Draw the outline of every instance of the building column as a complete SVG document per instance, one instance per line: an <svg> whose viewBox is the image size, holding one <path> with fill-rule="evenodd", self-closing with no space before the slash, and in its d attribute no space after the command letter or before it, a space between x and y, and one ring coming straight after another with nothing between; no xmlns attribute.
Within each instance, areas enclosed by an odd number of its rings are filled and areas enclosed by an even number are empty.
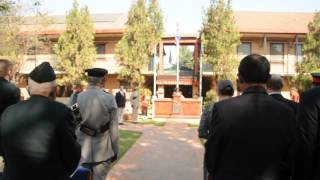
<svg viewBox="0 0 320 180"><path fill-rule="evenodd" d="M160 99L164 98L164 85L158 85L157 94L158 99Z"/></svg>
<svg viewBox="0 0 320 180"><path fill-rule="evenodd" d="M163 51L164 45L163 47L163 43L162 40L159 44L159 73L157 74L163 74L164 70L164 62Z"/></svg>

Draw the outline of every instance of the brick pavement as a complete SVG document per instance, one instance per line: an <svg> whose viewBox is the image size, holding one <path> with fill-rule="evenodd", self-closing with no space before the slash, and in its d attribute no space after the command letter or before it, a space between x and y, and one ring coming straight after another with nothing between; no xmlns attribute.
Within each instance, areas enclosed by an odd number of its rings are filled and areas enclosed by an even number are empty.
<svg viewBox="0 0 320 180"><path fill-rule="evenodd" d="M107 179L110 180L184 180L198 180L202 179L203 148L197 136L197 128L189 128L185 122L170 120L169 119L164 127L134 125L130 124L121 127L124 129L139 130L143 131L143 135L141 137L126 154L111 170Z"/></svg>

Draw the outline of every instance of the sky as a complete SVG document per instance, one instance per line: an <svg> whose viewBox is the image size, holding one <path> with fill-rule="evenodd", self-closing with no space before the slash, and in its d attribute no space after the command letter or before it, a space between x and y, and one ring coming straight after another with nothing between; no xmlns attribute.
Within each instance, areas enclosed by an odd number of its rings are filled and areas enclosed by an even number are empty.
<svg viewBox="0 0 320 180"><path fill-rule="evenodd" d="M165 33L172 34L176 32L176 24L179 22L180 33L184 34L193 33L197 33L201 26L202 19L204 10L208 7L210 0L158 0L163 11L165 27ZM320 0L232 0L232 8L236 11L268 11L277 12L313 12L320 9ZM124 13L128 11L134 0L77 0L82 5L87 5L91 13ZM40 0L41 4L41 10L53 15L64 15L71 8L73 0ZM31 2L36 0L22 0L26 2Z"/></svg>

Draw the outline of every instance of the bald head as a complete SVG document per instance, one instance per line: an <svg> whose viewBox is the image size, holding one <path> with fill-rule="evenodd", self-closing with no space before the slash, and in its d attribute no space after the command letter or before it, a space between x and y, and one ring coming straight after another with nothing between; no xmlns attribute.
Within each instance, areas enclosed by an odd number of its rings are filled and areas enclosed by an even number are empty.
<svg viewBox="0 0 320 180"><path fill-rule="evenodd" d="M9 60L5 59L0 59L0 77L5 77L9 76L12 69L13 65Z"/></svg>
<svg viewBox="0 0 320 180"><path fill-rule="evenodd" d="M267 87L269 90L276 91L281 91L281 90L283 87L283 81L281 76L277 74L272 74L271 77L267 83Z"/></svg>

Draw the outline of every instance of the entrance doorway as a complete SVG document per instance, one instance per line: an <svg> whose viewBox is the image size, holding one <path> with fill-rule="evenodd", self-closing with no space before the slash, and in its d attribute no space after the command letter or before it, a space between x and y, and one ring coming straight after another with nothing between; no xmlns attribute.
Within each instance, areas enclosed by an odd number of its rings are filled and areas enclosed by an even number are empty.
<svg viewBox="0 0 320 180"><path fill-rule="evenodd" d="M202 90L201 94L204 99L206 96L207 91L210 91L212 87L212 78L210 77L203 77L202 86Z"/></svg>
<svg viewBox="0 0 320 180"><path fill-rule="evenodd" d="M181 85L179 86L180 90L185 98L192 98L192 86L190 85ZM175 90L176 86L174 85L165 85L164 88L164 97L167 98L172 98L172 95Z"/></svg>

